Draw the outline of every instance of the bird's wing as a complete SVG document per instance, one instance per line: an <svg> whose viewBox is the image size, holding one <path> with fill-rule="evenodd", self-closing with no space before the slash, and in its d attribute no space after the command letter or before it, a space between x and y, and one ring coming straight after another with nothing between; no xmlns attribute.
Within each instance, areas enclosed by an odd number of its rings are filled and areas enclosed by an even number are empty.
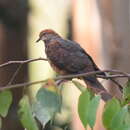
<svg viewBox="0 0 130 130"><path fill-rule="evenodd" d="M85 56L90 60L92 65L93 65L95 71L96 71L100 70L95 63L92 58L80 45L81 44L79 44L74 41L66 40L62 40L63 45L62 46L69 51L75 51L73 52L77 51L81 51L79 52L85 55L83 56Z"/></svg>

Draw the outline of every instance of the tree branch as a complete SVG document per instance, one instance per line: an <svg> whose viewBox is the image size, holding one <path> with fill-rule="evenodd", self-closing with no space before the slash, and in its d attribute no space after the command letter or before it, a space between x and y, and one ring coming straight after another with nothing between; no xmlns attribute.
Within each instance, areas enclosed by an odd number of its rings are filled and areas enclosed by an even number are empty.
<svg viewBox="0 0 130 130"><path fill-rule="evenodd" d="M46 80L40 80L40 81L26 82L12 85L1 86L0 88L0 92L1 91L9 89L18 88L26 86L29 86L42 83L48 81Z"/></svg>
<svg viewBox="0 0 130 130"><path fill-rule="evenodd" d="M47 59L43 58L37 58L35 59L31 59L20 61L9 61L5 63L1 64L0 63L0 68L13 64L24 64L32 62L41 60L48 61Z"/></svg>
<svg viewBox="0 0 130 130"><path fill-rule="evenodd" d="M128 74L128 73L117 70L105 70L99 71L101 70L97 71L94 71L80 74L76 74L61 76L58 77L61 79L68 79L81 77L85 76L96 75L97 78L102 78L106 79L113 78L127 78L125 77L130 78L130 74ZM109 72L111 73L115 73L117 74L106 75L108 76L102 75L97 75L103 73L104 72L109 73Z"/></svg>
<svg viewBox="0 0 130 130"><path fill-rule="evenodd" d="M85 73L79 74L67 75L63 76L59 76L55 78L52 79L56 81L59 80L64 79L68 79L77 78L85 76L87 77L93 75L99 74L103 72L108 72L119 73L119 75L116 74L116 75L101 76L97 75L97 77L102 78L108 79L113 77L116 78L120 78L118 77L125 78L130 78L130 74L116 70L105 70L101 71L96 71ZM0 86L0 91L8 89L17 88L25 86L28 86L41 83L48 81L46 80L39 80L41 81L28 82L17 84L12 85Z"/></svg>
<svg viewBox="0 0 130 130"><path fill-rule="evenodd" d="M78 77L82 76L80 77L89 75L93 74L91 75L97 75L98 78L106 78L104 79L111 78L124 78L128 77L129 79L130 75L129 73L128 73L117 70L104 70L102 71L98 70L100 71L95 71L86 73L78 74L63 76L65 79L65 77L68 78L74 78ZM20 61L9 61L5 63L1 64L0 63L0 68L13 64L26 64L32 62L41 60L48 61L48 59L42 58L37 58L35 59L31 59ZM98 75L97 74L103 73L101 72L111 73L115 73L119 75L112 75L112 74L108 76Z"/></svg>
<svg viewBox="0 0 130 130"><path fill-rule="evenodd" d="M57 77L52 80L70 79L75 78L85 77L83 76L87 77L93 75L94 75L98 78L109 79L111 80L118 85L119 89L122 90L122 86L115 81L114 79L117 78L130 78L130 74L128 73L117 70L104 70L102 71L98 70L100 71L95 71L86 73L78 74L74 74L62 76ZM13 75L8 85L4 86L2 86L0 87L0 91L8 89L17 88L25 86L28 86L41 83L48 81L46 80L37 81L31 82L27 82L18 84L10 85L11 82L12 84L12 82L20 69L22 67L20 67L19 67ZM20 66L22 66L24 64L32 62L41 60L48 61L47 59L43 58L39 58L35 59L31 59L20 61L9 61L5 63L0 65L0 68L8 66L12 64L20 64ZM108 95L108 97L106 96L106 100L110 99L111 97L111 95L106 91L102 92L101 90L101 96L104 97L105 97L105 95ZM104 72L109 74L107 75L102 75L100 74Z"/></svg>
<svg viewBox="0 0 130 130"><path fill-rule="evenodd" d="M7 85L11 85L13 81L22 67L22 64L20 64L12 76L10 80Z"/></svg>

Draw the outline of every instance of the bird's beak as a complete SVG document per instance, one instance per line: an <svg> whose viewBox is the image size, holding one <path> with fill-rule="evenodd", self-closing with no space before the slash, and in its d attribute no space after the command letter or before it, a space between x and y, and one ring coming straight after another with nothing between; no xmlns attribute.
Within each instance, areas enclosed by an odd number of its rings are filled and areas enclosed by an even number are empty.
<svg viewBox="0 0 130 130"><path fill-rule="evenodd" d="M35 41L38 42L42 39L40 38L39 38Z"/></svg>

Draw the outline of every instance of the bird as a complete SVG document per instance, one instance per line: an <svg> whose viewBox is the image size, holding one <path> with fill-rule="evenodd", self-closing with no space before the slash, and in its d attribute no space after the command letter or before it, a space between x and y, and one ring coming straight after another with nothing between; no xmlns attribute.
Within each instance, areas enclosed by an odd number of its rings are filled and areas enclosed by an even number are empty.
<svg viewBox="0 0 130 130"><path fill-rule="evenodd" d="M35 42L39 42L41 40L44 42L45 46L45 52L48 60L51 66L57 73L61 75L78 74L90 72L94 71L98 71L100 70L97 66L92 58L77 42L62 38L60 35L53 30L51 29L44 29L39 33L39 37L37 41ZM79 77L84 80L84 81L87 85L87 87L91 89L93 92L97 94L100 93L103 100L106 101L112 98L112 97L98 80L95 74L90 76L87 76ZM101 75L105 75L106 74L102 72Z"/></svg>

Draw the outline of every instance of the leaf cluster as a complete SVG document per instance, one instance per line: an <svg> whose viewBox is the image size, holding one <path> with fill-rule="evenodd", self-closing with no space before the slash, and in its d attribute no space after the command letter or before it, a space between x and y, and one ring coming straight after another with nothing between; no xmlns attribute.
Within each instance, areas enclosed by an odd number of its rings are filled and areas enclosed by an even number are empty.
<svg viewBox="0 0 130 130"><path fill-rule="evenodd" d="M62 102L62 96L66 96L65 95L61 95L60 90L62 86L60 87L57 86L54 81L50 81L52 82L50 85L49 81L50 82L48 79L48 83L43 86L43 87L39 89L36 95L35 102L34 100L31 104L28 97L29 96L25 95L23 96L19 103L19 108L18 113L19 119L24 128L28 130L38 130L40 129L38 123L39 121L41 128L45 128L49 121L53 126L53 122L56 114L61 112ZM128 81L123 89L123 95L121 100L114 98L110 100L104 105L104 109L102 115L102 122L106 130L129 130L130 128L130 105L129 107L130 99L130 81ZM78 102L78 111L79 117L84 127L87 129L87 125L88 126L92 129L94 129L96 119L98 119L97 114L98 107L100 103L101 98L100 95L94 95L91 91L86 88L80 83L77 81L72 81L77 88L81 91ZM2 128L2 119L7 117L7 115L13 100L13 96L11 92L12 91L6 90L0 92L0 128Z"/></svg>

